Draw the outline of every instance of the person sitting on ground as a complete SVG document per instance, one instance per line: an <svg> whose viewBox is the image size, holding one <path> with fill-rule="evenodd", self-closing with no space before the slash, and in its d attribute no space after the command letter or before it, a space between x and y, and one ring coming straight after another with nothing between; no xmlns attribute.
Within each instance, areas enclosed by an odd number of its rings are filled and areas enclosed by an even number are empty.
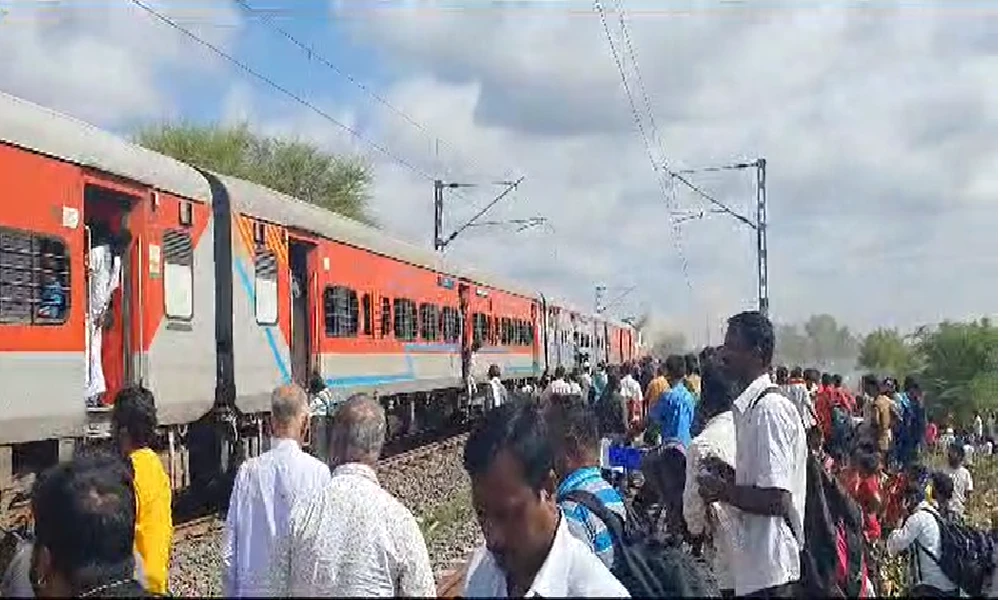
<svg viewBox="0 0 1000 600"><path fill-rule="evenodd" d="M613 566L614 552L611 536L604 523L581 504L566 497L569 493L580 491L591 494L607 508L625 520L626 516L625 506L620 495L602 476L600 468L601 448L597 418L582 401L574 397L565 397L563 401L550 403L546 411L547 429L551 436L554 454L554 469L559 484L556 491L556 498L570 532L589 546L609 569Z"/></svg>
<svg viewBox="0 0 1000 600"><path fill-rule="evenodd" d="M147 592L134 577L135 564L133 550L136 532L136 492L128 465L116 456L104 453L88 452L68 462L53 467L41 475L34 485L31 502L35 538L32 551L30 580L36 597L150 597L155 594Z"/></svg>
<svg viewBox="0 0 1000 600"><path fill-rule="evenodd" d="M173 531L172 516L172 488L160 458L151 447L156 438L157 418L154 396L150 390L137 386L122 389L116 395L111 417L111 428L119 449L130 461L134 472L134 484L137 502L135 549L141 557L147 586L150 591L159 594L167 593L168 570Z"/></svg>
<svg viewBox="0 0 1000 600"><path fill-rule="evenodd" d="M733 553L738 550L733 530L738 514L731 506L716 503L706 506L701 497L698 487L697 477L703 468L708 468L713 460L720 461L730 469L735 469L736 443L732 412L732 402L738 394L732 381L724 375L721 365L714 361L702 363L701 396L698 408L705 423L703 430L692 440L687 457L685 482L683 489L683 514L689 534L707 541L707 554L723 597L732 597L734 588L730 568Z"/></svg>
<svg viewBox="0 0 1000 600"><path fill-rule="evenodd" d="M537 406L522 404L507 404L487 414L469 436L464 450L463 465L471 480L473 504L486 544L476 550L468 564L463 596L468 597L628 597L628 592L587 545L572 534L556 503L556 482L554 453L542 411Z"/></svg>
<svg viewBox="0 0 1000 600"><path fill-rule="evenodd" d="M263 577L267 573L276 541L287 533L290 512L296 500L317 493L330 481L329 466L301 450L310 419L307 395L298 385L290 384L275 389L271 397L271 449L259 456L249 459L241 465L234 482L227 514L222 555L222 580L224 594L229 597L257 596L265 591Z"/></svg>
<svg viewBox="0 0 1000 600"><path fill-rule="evenodd" d="M964 517L964 511L967 494L973 491L973 482L971 474L964 465L965 457L965 450L961 445L955 444L948 449L947 466L943 471L953 480L953 491L949 507L956 515Z"/></svg>
<svg viewBox="0 0 1000 600"><path fill-rule="evenodd" d="M912 586L905 596L912 597L951 597L957 595L957 587L944 573L938 563L941 558L941 530L939 522L941 515L925 495L927 487L917 482L912 482L906 487L905 504L907 516L901 528L894 531L889 535L886 544L886 550L891 557L905 551L915 551L917 569Z"/></svg>
<svg viewBox="0 0 1000 600"><path fill-rule="evenodd" d="M386 415L381 405L366 394L356 394L345 401L334 416L330 449L332 476L325 486L295 503L290 514L287 534L279 538L268 575L268 595L282 597L354 597L436 597L436 587L424 538L412 513L380 485L374 469L386 436Z"/></svg>

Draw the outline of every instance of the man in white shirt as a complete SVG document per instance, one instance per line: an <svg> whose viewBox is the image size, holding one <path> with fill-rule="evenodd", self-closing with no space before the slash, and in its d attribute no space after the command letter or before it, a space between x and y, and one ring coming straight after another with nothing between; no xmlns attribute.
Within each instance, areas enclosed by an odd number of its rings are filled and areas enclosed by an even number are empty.
<svg viewBox="0 0 1000 600"><path fill-rule="evenodd" d="M508 404L490 412L471 434L466 444L463 462L472 484L472 500L486 543L470 559L463 597L629 597L628 592L587 545L572 535L556 503L556 483L554 473L554 454L542 411L537 406Z"/></svg>
<svg viewBox="0 0 1000 600"><path fill-rule="evenodd" d="M744 390L732 404L736 439L736 457L735 472L720 470L697 477L700 491L706 502L719 500L740 510L736 535L742 546L734 555L731 572L737 596L754 595L774 598L797 597L800 574L799 552L804 543L802 538L805 507L807 445L801 416L789 400L772 384L769 374L774 346L773 326L768 318L755 310L730 317L721 358L726 370Z"/></svg>
<svg viewBox="0 0 1000 600"><path fill-rule="evenodd" d="M943 471L951 478L953 485L952 497L949 508L958 515L963 516L967 494L973 491L973 482L970 472L964 465L966 457L966 450L962 445L954 444L948 450L947 465Z"/></svg>
<svg viewBox="0 0 1000 600"><path fill-rule="evenodd" d="M501 372L499 366L495 364L491 364L488 370L488 395L486 399L486 409L489 410L506 403L508 396L507 391L501 379Z"/></svg>
<svg viewBox="0 0 1000 600"><path fill-rule="evenodd" d="M543 402L547 402L553 395L569 395L573 393L572 388L566 378L566 368L560 365L555 368L554 373L554 377L543 392L541 398Z"/></svg>
<svg viewBox="0 0 1000 600"><path fill-rule="evenodd" d="M112 242L101 240L99 244L91 248L88 257L88 278L89 310L86 316L86 344L88 352L88 370L86 376L86 390L85 394L87 406L92 408L100 406L101 396L107 391L103 368L102 355L102 335L107 314L114 294L121 282L121 258L115 253ZM95 238L106 236L110 239L110 234L95 226Z"/></svg>
<svg viewBox="0 0 1000 600"><path fill-rule="evenodd" d="M380 486L374 468L383 446L386 430L386 417L381 405L367 395L357 393L339 407L333 419L330 456L334 469L330 481L318 491L297 501L290 515L287 535L283 536L274 555L268 580L269 595L283 597L436 597L436 587L425 542L415 518L409 510Z"/></svg>
<svg viewBox="0 0 1000 600"><path fill-rule="evenodd" d="M222 580L224 594L230 598L260 595L265 592L262 575L267 573L277 538L287 534L288 519L294 502L301 497L306 497L322 489L331 478L328 466L301 450L309 422L308 398L302 389L293 384L279 387L272 393L271 418L272 438L270 450L243 463L238 472L231 495L224 536Z"/></svg>
<svg viewBox="0 0 1000 600"><path fill-rule="evenodd" d="M945 575L937 564L941 554L941 540L938 511L926 499L924 490L918 485L912 484L907 487L905 499L909 514L901 528L891 532L886 542L886 549L890 557L909 549L915 550L917 559L916 578L907 596L916 597L946 597L956 595L956 585Z"/></svg>
<svg viewBox="0 0 1000 600"><path fill-rule="evenodd" d="M699 492L697 477L703 467L713 459L721 461L731 469L735 468L736 458L735 430L733 425L732 402L736 395L735 387L729 379L725 377L718 362L711 359L701 364L701 394L699 409L706 421L702 432L692 440L687 455L685 484L683 491L683 515L690 535L706 539L705 553L710 562L720 590L724 596L731 596L735 587L730 567L733 555L739 549L735 537L736 521L740 513L731 506L717 502L707 506L703 501Z"/></svg>

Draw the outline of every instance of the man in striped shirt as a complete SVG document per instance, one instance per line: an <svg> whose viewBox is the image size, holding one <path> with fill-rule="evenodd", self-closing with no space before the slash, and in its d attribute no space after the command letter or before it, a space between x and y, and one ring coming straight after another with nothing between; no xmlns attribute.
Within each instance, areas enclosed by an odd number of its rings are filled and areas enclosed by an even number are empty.
<svg viewBox="0 0 1000 600"><path fill-rule="evenodd" d="M621 496L600 474L600 436L597 418L581 399L574 396L554 395L547 409L548 430L552 439L555 461L556 476L560 482L556 492L556 498L571 533L590 547L610 570L614 559L614 550L611 536L603 522L581 504L564 498L569 492L579 490L591 493L610 510L624 520L626 515L625 507Z"/></svg>

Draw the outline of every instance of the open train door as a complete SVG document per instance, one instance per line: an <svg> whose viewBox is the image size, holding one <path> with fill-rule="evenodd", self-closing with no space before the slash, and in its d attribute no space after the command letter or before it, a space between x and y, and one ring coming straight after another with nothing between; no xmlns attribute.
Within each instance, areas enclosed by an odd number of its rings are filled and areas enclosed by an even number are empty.
<svg viewBox="0 0 1000 600"><path fill-rule="evenodd" d="M318 344L319 313L316 309L320 301L316 266L313 254L316 246L309 241L295 237L290 237L288 243L291 320L290 334L290 347L292 380L307 390L313 371L321 372L316 344Z"/></svg>
<svg viewBox="0 0 1000 600"><path fill-rule="evenodd" d="M462 326L460 341L461 365L462 383L464 389L471 373L471 351L473 336L472 317L469 307L469 285L465 282L459 282L459 309ZM471 398L466 394L461 395L466 398L463 408L467 411L471 404Z"/></svg>

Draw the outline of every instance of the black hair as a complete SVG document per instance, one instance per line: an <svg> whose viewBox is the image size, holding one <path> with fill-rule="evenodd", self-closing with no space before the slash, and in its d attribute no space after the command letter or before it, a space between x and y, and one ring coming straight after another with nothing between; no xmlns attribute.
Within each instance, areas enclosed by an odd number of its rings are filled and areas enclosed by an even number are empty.
<svg viewBox="0 0 1000 600"><path fill-rule="evenodd" d="M831 385L832 381L832 379L831 374L823 372L820 378L820 381L822 385L827 386Z"/></svg>
<svg viewBox="0 0 1000 600"><path fill-rule="evenodd" d="M687 375L700 375L700 366L698 358L695 354L691 353L684 356Z"/></svg>
<svg viewBox="0 0 1000 600"><path fill-rule="evenodd" d="M698 356L699 362L702 364L706 363L709 360L716 354L717 348L713 346L705 346L700 352Z"/></svg>
<svg viewBox="0 0 1000 600"><path fill-rule="evenodd" d="M555 368L554 373L554 378L559 379L565 378L566 374L566 367L560 365Z"/></svg>
<svg viewBox="0 0 1000 600"><path fill-rule="evenodd" d="M755 350L759 358L764 366L770 366L773 356L775 339L773 326L770 320L758 311L745 311L729 318L728 323L729 329L737 333L743 342L749 347Z"/></svg>
<svg viewBox="0 0 1000 600"><path fill-rule="evenodd" d="M950 445L948 449L948 452L955 455L960 461L964 461L966 453L964 446L959 441Z"/></svg>
<svg viewBox="0 0 1000 600"><path fill-rule="evenodd" d="M546 410L546 415L548 430L552 434L554 450L565 453L573 453L578 456L599 454L600 450L600 432L598 420L593 411L589 409L578 395L553 395L549 405Z"/></svg>
<svg viewBox="0 0 1000 600"><path fill-rule="evenodd" d="M789 373L791 378L799 379L803 378L803 371L802 367L798 366L794 366Z"/></svg>
<svg viewBox="0 0 1000 600"><path fill-rule="evenodd" d="M122 389L116 394L114 406L112 413L112 422L115 429L122 428L126 430L133 445L139 448L150 447L155 439L155 434L158 423L154 397L151 391L141 386L131 386Z"/></svg>
<svg viewBox="0 0 1000 600"><path fill-rule="evenodd" d="M831 382L834 387L841 387L843 383L843 377L839 374L834 374L831 378Z"/></svg>
<svg viewBox="0 0 1000 600"><path fill-rule="evenodd" d="M724 369L718 360L714 359L702 364L701 396L698 407L702 414L703 422L719 414L731 409L732 403L739 394L739 390L736 382L727 376Z"/></svg>
<svg viewBox="0 0 1000 600"><path fill-rule="evenodd" d="M487 375L490 379L501 376L501 372L499 366L495 364L491 364L488 369Z"/></svg>
<svg viewBox="0 0 1000 600"><path fill-rule="evenodd" d="M328 387L322 375L318 372L313 372L310 378L309 385L309 394L318 394Z"/></svg>
<svg viewBox="0 0 1000 600"><path fill-rule="evenodd" d="M789 373L788 368L782 365L783 366L778 366L775 370L775 377L778 383L786 383L789 377Z"/></svg>
<svg viewBox="0 0 1000 600"><path fill-rule="evenodd" d="M471 433L464 448L463 465L470 478L474 479L487 473L500 453L505 450L520 464L525 483L536 491L541 489L554 466L554 454L543 412L540 408L532 404L520 403L507 403L490 411Z"/></svg>
<svg viewBox="0 0 1000 600"><path fill-rule="evenodd" d="M818 383L820 379L819 373L816 369L812 368L808 368L804 370L804 379L812 383Z"/></svg>
<svg viewBox="0 0 1000 600"><path fill-rule="evenodd" d="M919 392L921 388L918 380L915 375L907 375L904 380L904 390L907 392L916 391L914 392Z"/></svg>
<svg viewBox="0 0 1000 600"><path fill-rule="evenodd" d="M954 483L951 477L945 472L937 471L932 474L931 478L934 497L939 502L946 502L952 499L954 492Z"/></svg>
<svg viewBox="0 0 1000 600"><path fill-rule="evenodd" d="M134 568L133 550L136 520L136 502L132 472L121 457L104 452L88 451L80 454L71 461L51 467L40 476L32 490L31 507L34 520L35 545L48 549L54 569L67 578L79 590L121 579L132 579Z"/></svg>
<svg viewBox="0 0 1000 600"><path fill-rule="evenodd" d="M684 377L686 373L686 365L684 357L680 355L669 355L665 362L665 369L668 376L676 379Z"/></svg>
<svg viewBox="0 0 1000 600"><path fill-rule="evenodd" d="M879 458L876 452L859 451L857 454L857 461L860 471L867 476L876 473L878 469Z"/></svg>

